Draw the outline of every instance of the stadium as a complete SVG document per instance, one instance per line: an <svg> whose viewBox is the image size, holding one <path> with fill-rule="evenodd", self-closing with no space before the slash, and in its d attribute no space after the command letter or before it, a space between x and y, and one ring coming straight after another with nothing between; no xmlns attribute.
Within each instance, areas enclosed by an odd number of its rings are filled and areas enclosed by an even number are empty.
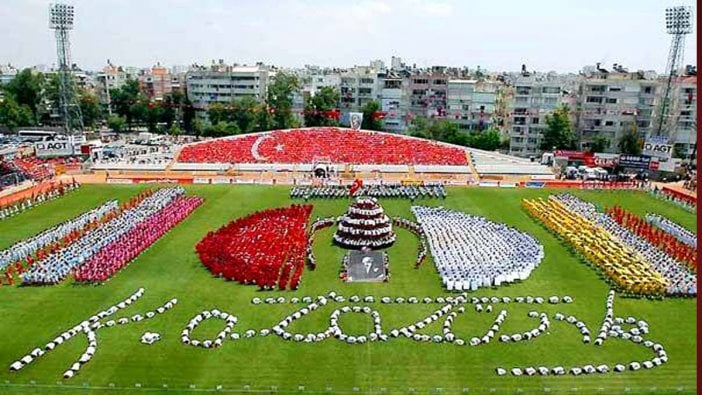
<svg viewBox="0 0 702 395"><path fill-rule="evenodd" d="M331 127L280 130L176 144L167 151L86 165L28 157L5 160L3 172L27 181L0 191L0 336L0 378L7 392L139 391L309 393L627 393L694 393L696 376L696 207L674 187L644 188L637 184L557 181L552 168L522 158L387 133Z"/></svg>

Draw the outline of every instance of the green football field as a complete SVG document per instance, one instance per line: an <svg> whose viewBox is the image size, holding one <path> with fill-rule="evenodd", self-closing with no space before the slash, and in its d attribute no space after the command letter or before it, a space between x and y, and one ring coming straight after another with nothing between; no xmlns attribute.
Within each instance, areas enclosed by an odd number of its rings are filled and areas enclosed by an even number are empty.
<svg viewBox="0 0 702 395"><path fill-rule="evenodd" d="M251 298L273 296L296 297L324 295L332 291L345 295L374 295L377 301L369 305L380 313L385 332L421 320L439 308L440 304L380 304L380 296L446 296L430 257L418 270L413 268L419 241L410 232L397 228L398 242L389 249L391 278L389 283L344 284L337 278L344 251L331 244L334 227L319 232L315 240L316 271L306 270L299 290L261 293L256 288L214 278L199 262L193 246L207 234L232 220L260 209L291 205L287 187L233 186L190 186L187 193L205 197L204 204L103 286L77 285L69 281L53 287L0 287L0 391L22 393L89 393L108 389L112 392L205 391L325 393L602 393L694 393L696 381L696 300L667 298L661 301L615 297L614 314L621 317L633 316L648 321L651 332L645 337L664 346L670 362L650 370L577 376L496 376L495 367L569 366L627 363L653 358L651 349L612 337L599 347L584 343L575 326L552 319L555 313L571 314L586 322L594 339L602 322L608 285L598 275L520 207L520 199L547 195L556 191L528 189L450 189L447 200L418 200L417 204L440 205L509 224L537 238L545 246L545 259L526 281L493 289L482 289L468 296L573 296L573 304L495 304L493 312L476 312L470 303L454 322L454 333L463 338L482 337L503 308L509 315L493 342L476 347L416 342L403 338L351 346L334 339L309 344L286 341L274 335L227 341L217 350L182 345L179 335L190 319L201 311L216 308L239 317L234 332L270 328L303 304L252 305ZM142 286L146 295L116 316L127 316L152 310L174 296L179 303L168 312L150 320L98 330L96 356L71 380L62 380L63 373L80 357L88 343L85 336L77 336L18 372L9 372L9 364L94 314L126 298ZM84 186L78 191L0 223L0 249L86 211L111 198L127 199L145 186ZM575 191L577 195L604 208L617 204L639 215L654 211L696 231L695 215L639 192ZM323 332L328 325L330 312L350 302L330 303L289 326L292 333ZM538 327L538 320L527 316L531 310L548 313L552 323L548 332L528 342L502 343L497 340L500 334L522 332ZM339 323L348 334L368 333L373 321L363 314L344 314ZM348 200L315 200L312 219L345 213ZM412 218L409 200L380 200L388 215ZM207 320L192 334L192 338L214 338L224 325L222 320ZM150 346L139 343L145 331L161 333L162 340ZM441 334L443 319L423 329L422 334Z"/></svg>

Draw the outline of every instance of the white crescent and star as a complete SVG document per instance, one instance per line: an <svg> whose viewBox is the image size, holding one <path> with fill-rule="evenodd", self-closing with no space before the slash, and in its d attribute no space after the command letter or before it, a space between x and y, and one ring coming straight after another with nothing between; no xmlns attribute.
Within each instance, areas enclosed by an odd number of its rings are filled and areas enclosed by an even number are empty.
<svg viewBox="0 0 702 395"><path fill-rule="evenodd" d="M255 140L251 147L251 153L254 159L261 161L266 161L268 158L260 154L259 149L260 144L262 144L264 140L273 138L273 136L269 134L263 134ZM284 149L284 144L278 143L274 148L276 152L282 152Z"/></svg>

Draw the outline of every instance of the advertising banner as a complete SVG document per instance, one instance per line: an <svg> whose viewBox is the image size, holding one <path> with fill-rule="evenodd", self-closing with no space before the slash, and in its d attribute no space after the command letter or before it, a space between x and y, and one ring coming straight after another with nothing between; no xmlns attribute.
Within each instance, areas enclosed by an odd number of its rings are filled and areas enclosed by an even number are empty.
<svg viewBox="0 0 702 395"><path fill-rule="evenodd" d="M594 162L595 166L606 168L612 168L616 167L619 162L619 155L615 154L595 153L594 158Z"/></svg>
<svg viewBox="0 0 702 395"><path fill-rule="evenodd" d="M35 151L37 157L52 157L69 156L73 155L74 151L74 146L67 141L48 141L46 142L38 142L34 144Z"/></svg>
<svg viewBox="0 0 702 395"><path fill-rule="evenodd" d="M622 154L619 158L619 162L620 166L627 168L638 169L649 169L651 161L651 157L644 156L630 155Z"/></svg>
<svg viewBox="0 0 702 395"><path fill-rule="evenodd" d="M643 150L643 155L660 158L660 159L667 160L671 158L673 153L673 145L669 144L652 141L649 140L644 143Z"/></svg>
<svg viewBox="0 0 702 395"><path fill-rule="evenodd" d="M525 183L525 187L530 188L542 188L545 186L545 182L529 181Z"/></svg>

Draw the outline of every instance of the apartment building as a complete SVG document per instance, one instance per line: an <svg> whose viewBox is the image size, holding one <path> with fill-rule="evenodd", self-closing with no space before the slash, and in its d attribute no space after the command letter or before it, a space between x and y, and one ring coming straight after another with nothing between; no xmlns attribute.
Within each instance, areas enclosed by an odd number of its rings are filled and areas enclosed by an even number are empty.
<svg viewBox="0 0 702 395"><path fill-rule="evenodd" d="M610 144L606 152L618 153L618 143L623 135L629 128L636 127L640 138L645 139L653 130L653 123L654 111L661 88L659 82L654 79L645 79L643 72L624 72L620 71L610 72L598 68L597 72L584 76L580 86L577 107L577 129L581 150L587 150L596 136L603 136L609 140Z"/></svg>
<svg viewBox="0 0 702 395"><path fill-rule="evenodd" d="M428 70L423 70L412 73L409 77L409 84L408 88L409 98L409 109L412 116L422 116L431 118L439 116L445 116L447 113L447 93L449 76L445 71L445 67L435 66Z"/></svg>
<svg viewBox="0 0 702 395"><path fill-rule="evenodd" d="M463 130L478 131L486 130L494 125L494 117L497 111L499 88L499 84L493 81L463 80L465 79L449 79L447 83L447 109L446 118L458 124L459 128Z"/></svg>
<svg viewBox="0 0 702 395"><path fill-rule="evenodd" d="M540 153L543 133L546 128L545 117L561 105L567 104L572 111L573 98L569 93L573 87L567 78L551 75L520 75L513 79L507 98L508 118L508 131L510 139L509 154L523 157L536 156Z"/></svg>
<svg viewBox="0 0 702 395"><path fill-rule="evenodd" d="M209 67L200 66L195 67L188 71L185 78L188 98L192 103L199 117L206 117L206 110L211 103L229 103L234 100L249 96L262 101L265 97L270 72L267 67L262 65L250 66L226 65L221 62Z"/></svg>
<svg viewBox="0 0 702 395"><path fill-rule="evenodd" d="M120 88L126 83L128 79L136 79L138 76L138 71L133 68L126 68L114 65L108 61L108 64L100 71L95 75L95 91L101 104L107 105L110 101L109 90Z"/></svg>
<svg viewBox="0 0 702 395"><path fill-rule="evenodd" d="M138 78L140 89L149 99L158 101L162 100L164 96L172 92L173 86L173 77L167 68L162 66L158 62L158 64L147 70L142 74Z"/></svg>
<svg viewBox="0 0 702 395"><path fill-rule="evenodd" d="M693 154L696 146L697 132L697 80L696 76L685 76L677 79L674 91L673 92L674 96L672 112L673 118L673 123L671 133L671 142L675 145L676 151L683 153L688 157Z"/></svg>
<svg viewBox="0 0 702 395"><path fill-rule="evenodd" d="M407 115L409 110L408 99L408 85L409 79L402 75L394 71L390 71L379 75L379 82L380 86L379 93L379 97L381 109L385 114L384 122L385 130L394 133L405 133L408 120Z"/></svg>

